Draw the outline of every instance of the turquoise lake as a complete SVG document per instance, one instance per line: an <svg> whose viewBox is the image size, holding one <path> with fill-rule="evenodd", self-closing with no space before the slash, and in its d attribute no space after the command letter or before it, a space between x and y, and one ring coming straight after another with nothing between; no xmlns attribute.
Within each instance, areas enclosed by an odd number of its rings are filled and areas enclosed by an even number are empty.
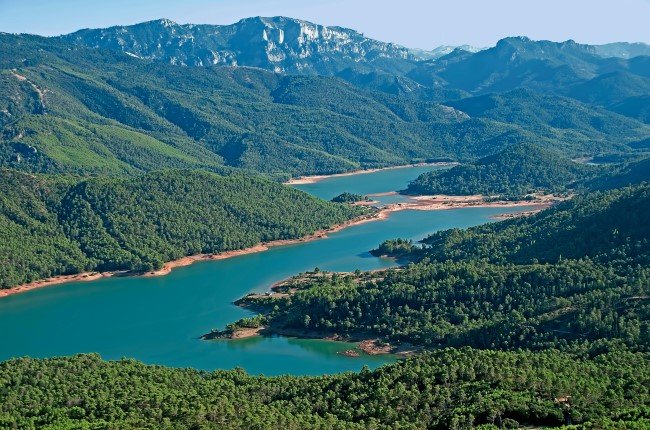
<svg viewBox="0 0 650 430"><path fill-rule="evenodd" d="M329 200L343 192L350 192L364 195L382 193L405 189L409 182L421 174L426 172L449 168L445 166L416 166L381 170L370 173L363 173L345 176L336 176L317 182L309 184L295 185L295 187L321 198ZM407 197L400 195L375 196L372 200L377 200L384 204L389 203L393 203L405 200Z"/></svg>
<svg viewBox="0 0 650 430"><path fill-rule="evenodd" d="M292 275L316 268L337 271L368 270L395 266L394 260L373 257L367 252L386 239L400 237L418 240L435 231L455 227L467 227L486 222L495 214L519 211L526 208L467 208L441 211L404 211L392 213L388 219L354 226L330 235L327 239L274 248L268 251L224 260L203 262L175 270L167 276L148 278L109 278L96 281L71 283L36 290L0 299L0 360L21 356L46 357L96 352L106 359L134 358L147 363L178 367L191 367L208 370L241 367L254 374L320 374L360 370L365 364L372 368L397 360L391 356L351 358L336 353L351 348L350 344L330 341L296 339L280 337L242 339L234 341L201 341L198 337L214 328L223 328L226 324L251 313L233 305L233 301L250 292L266 292L272 284ZM334 178L296 187L321 197L330 198L344 191L366 194L402 189L420 173L435 168L423 166Z"/></svg>

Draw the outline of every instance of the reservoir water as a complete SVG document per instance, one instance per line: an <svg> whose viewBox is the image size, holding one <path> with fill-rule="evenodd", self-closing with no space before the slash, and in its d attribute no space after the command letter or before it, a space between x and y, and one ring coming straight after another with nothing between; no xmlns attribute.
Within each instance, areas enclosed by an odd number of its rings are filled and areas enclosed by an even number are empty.
<svg viewBox="0 0 650 430"><path fill-rule="evenodd" d="M405 167L381 170L370 173L364 173L342 176L336 176L320 181L308 184L296 185L295 187L321 198L328 200L344 192L350 192L363 195L383 193L405 189L408 183L423 173L435 170L446 169L446 166L423 166ZM405 196L400 195L375 196L372 200L377 200L383 203L393 203L399 201L406 200Z"/></svg>
<svg viewBox="0 0 650 430"><path fill-rule="evenodd" d="M0 299L0 360L21 356L46 357L96 352L106 359L134 358L147 363L178 367L192 367L209 370L241 367L254 374L320 374L362 369L365 364L372 368L396 360L391 356L347 357L336 353L352 346L339 342L278 337L245 339L233 341L200 341L198 337L213 328L223 328L226 324L251 313L233 305L233 301L250 292L265 292L273 283L295 274L316 268L338 271L367 270L395 266L394 260L372 257L368 252L386 239L400 237L418 240L435 231L455 227L467 227L487 222L492 215L522 210L526 208L467 208L432 212L406 211L392 213L388 219L359 225L332 234L326 239L275 248L265 252L216 261L202 262L175 270L167 276L150 278L110 278L89 282L79 282L39 289ZM433 167L416 167L381 171L368 174L331 178L317 183L301 185L301 189L327 199L344 191L367 194L401 189L421 172Z"/></svg>

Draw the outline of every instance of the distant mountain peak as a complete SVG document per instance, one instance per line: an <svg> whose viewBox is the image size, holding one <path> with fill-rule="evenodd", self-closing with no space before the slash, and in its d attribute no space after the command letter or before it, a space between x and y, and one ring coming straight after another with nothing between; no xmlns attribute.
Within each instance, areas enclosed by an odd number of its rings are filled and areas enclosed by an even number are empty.
<svg viewBox="0 0 650 430"><path fill-rule="evenodd" d="M253 16L228 25L194 24L180 24L165 18L129 26L120 26L101 29L85 29L59 38L79 46L117 50L137 58L161 61L179 66L237 66L254 67L287 74L337 76L345 71L349 79L400 92L412 92L423 86L433 89L434 97L442 97L440 90L464 91L475 92L496 91L527 85L552 88L557 80L566 83L590 79L603 72L617 70L612 62L602 62L603 57L630 58L634 56L650 54L650 46L642 44L613 44L598 46L585 45L572 40L561 42L537 41L525 36L503 37L494 47L485 49L467 45L455 46L443 45L432 50L410 49L391 43L374 40L352 29L335 26L326 26L299 19L281 16ZM391 79L383 74L406 78L401 80Z"/></svg>
<svg viewBox="0 0 650 430"><path fill-rule="evenodd" d="M166 18L161 18L163 19L159 19L158 21L161 25L165 27L170 27L177 26L179 25L175 22L171 20Z"/></svg>
<svg viewBox="0 0 650 430"><path fill-rule="evenodd" d="M257 16L243 19L231 25L187 24L180 25L168 19L161 19L135 25L92 30L83 30L61 37L69 42L94 48L118 49L141 58L160 60L173 64L191 66L223 65L260 67L277 72L331 75L353 66L371 70L370 63L382 60L381 70L391 72L399 69L406 63L419 60L407 49L397 45L367 38L357 31L340 27L329 27L302 20L280 16L272 17Z"/></svg>
<svg viewBox="0 0 650 430"><path fill-rule="evenodd" d="M611 57L626 58L631 58L639 56L650 56L650 45L640 42L631 43L625 42L618 42L614 43L610 43L601 45L596 45L595 48L598 55L607 58Z"/></svg>
<svg viewBox="0 0 650 430"><path fill-rule="evenodd" d="M424 60L435 60L442 57L449 55L455 51L470 53L476 53L486 48L477 47L469 45L461 45L457 46L453 45L441 45L429 51L421 49L410 49L411 53L415 56Z"/></svg>

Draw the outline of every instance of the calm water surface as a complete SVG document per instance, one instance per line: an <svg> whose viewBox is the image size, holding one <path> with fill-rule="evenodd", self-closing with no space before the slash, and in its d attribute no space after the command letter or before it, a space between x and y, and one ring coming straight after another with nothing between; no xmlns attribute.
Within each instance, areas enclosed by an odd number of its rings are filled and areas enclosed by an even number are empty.
<svg viewBox="0 0 650 430"><path fill-rule="evenodd" d="M368 251L386 239L400 237L419 239L434 231L455 227L466 227L486 222L494 214L516 211L497 208L469 208L434 212L406 211L393 213L388 219L355 226L333 234L328 239L275 248L266 252L217 261L199 263L175 270L167 276L152 278L116 278L66 284L0 299L0 360L20 356L47 357L97 351L104 359L134 358L149 363L178 367L192 367L209 370L242 367L254 374L321 374L360 369L364 364L373 367L396 360L388 356L352 358L335 353L350 348L350 344L318 340L304 340L279 337L246 339L233 341L201 341L197 337L213 328L223 328L226 324L251 313L233 305L233 301L252 291L267 291L270 285L287 277L316 267L336 271L367 270L394 266L394 260L371 257ZM428 168L419 167L337 178L299 187L316 195L328 198L345 191L367 194L403 188L407 182Z"/></svg>
<svg viewBox="0 0 650 430"><path fill-rule="evenodd" d="M412 167L390 169L382 170L371 173L365 173L347 176L332 177L315 183L309 184L296 185L295 187L302 190L324 199L329 200L343 192L350 192L364 195L397 191L406 188L409 182L421 174L426 172L449 168L446 166L418 166ZM373 197L373 200L377 200L384 204L397 202L405 200L406 196L396 195Z"/></svg>

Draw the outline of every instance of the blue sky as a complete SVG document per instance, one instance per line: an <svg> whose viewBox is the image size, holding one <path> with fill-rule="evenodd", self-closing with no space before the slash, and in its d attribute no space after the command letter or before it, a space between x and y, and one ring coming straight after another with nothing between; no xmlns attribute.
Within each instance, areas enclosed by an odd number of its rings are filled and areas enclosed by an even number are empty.
<svg viewBox="0 0 650 430"><path fill-rule="evenodd" d="M409 0L193 0L177 1L163 0L0 0L0 31L53 35L71 32L81 28L92 28L134 23L163 17L182 23L228 24L249 16L270 16L281 15L304 19L326 25L337 25L353 28L379 40L390 41L414 48L431 48L444 44L470 44L478 46L490 46L503 37L513 35L525 35L535 39L564 40L571 38L579 42L596 44L617 41L639 41L650 43L650 0L447 0L443 1Z"/></svg>

